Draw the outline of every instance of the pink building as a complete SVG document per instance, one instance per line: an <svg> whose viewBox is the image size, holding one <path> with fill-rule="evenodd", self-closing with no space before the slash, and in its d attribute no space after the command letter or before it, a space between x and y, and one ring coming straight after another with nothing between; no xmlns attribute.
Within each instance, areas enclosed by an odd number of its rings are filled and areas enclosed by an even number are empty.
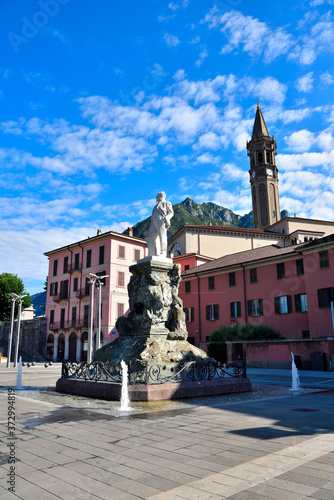
<svg viewBox="0 0 334 500"><path fill-rule="evenodd" d="M59 361L66 359L79 362L87 360L89 308L89 283L83 274L92 273L101 277L106 276L102 289L101 326L101 345L109 342L118 336L115 327L116 319L128 310L128 298L127 287L130 277L129 267L145 256L147 252L146 242L140 238L131 236L133 231L129 228L129 235L120 234L112 231L101 234L99 229L96 236L45 253L49 260L48 284L46 309L47 325L47 356L49 360ZM94 337L93 342L95 350L95 343L97 320L97 288L95 288L94 303Z"/></svg>
<svg viewBox="0 0 334 500"><path fill-rule="evenodd" d="M334 337L331 304L334 299L334 234L327 236L298 246L280 247L274 245L227 255L202 265L190 268L182 273L183 280L180 286L180 297L183 301L190 340L198 346L206 342L212 331L223 325L228 326L247 323L254 324L264 323L280 331L283 337L290 339L305 339Z"/></svg>

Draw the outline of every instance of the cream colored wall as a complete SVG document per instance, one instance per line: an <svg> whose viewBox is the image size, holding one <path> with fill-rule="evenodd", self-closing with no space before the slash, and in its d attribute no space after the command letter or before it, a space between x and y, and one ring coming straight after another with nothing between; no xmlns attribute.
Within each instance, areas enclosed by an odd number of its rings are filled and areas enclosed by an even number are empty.
<svg viewBox="0 0 334 500"><path fill-rule="evenodd" d="M317 223L310 221L304 221L302 222L297 220L295 221L290 219L288 224L289 228L289 234L297 230L301 232L304 231L313 231L324 232L324 236L326 236L334 233L334 222L325 224L321 222Z"/></svg>
<svg viewBox="0 0 334 500"><path fill-rule="evenodd" d="M236 253L242 251L280 243L282 238L278 235L277 238L259 237L253 236L252 238L248 236L213 233L211 234L201 233L198 239L198 233L192 232L189 231L185 239L183 235L183 241L177 239L173 241L173 245L178 241L181 245L184 253L194 253L198 252L202 255L214 258L218 258L230 254Z"/></svg>

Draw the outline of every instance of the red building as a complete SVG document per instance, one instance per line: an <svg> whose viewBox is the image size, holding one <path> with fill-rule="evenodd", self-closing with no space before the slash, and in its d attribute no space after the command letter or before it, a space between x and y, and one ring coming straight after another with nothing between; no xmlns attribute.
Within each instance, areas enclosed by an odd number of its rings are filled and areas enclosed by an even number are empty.
<svg viewBox="0 0 334 500"><path fill-rule="evenodd" d="M284 247L273 245L228 255L202 265L190 268L182 273L183 280L180 287L180 296L183 301L190 340L198 346L207 341L212 331L222 325L249 324L266 324L280 331L283 337L290 339L305 339L334 337L331 304L334 300L334 234L301 245Z"/></svg>

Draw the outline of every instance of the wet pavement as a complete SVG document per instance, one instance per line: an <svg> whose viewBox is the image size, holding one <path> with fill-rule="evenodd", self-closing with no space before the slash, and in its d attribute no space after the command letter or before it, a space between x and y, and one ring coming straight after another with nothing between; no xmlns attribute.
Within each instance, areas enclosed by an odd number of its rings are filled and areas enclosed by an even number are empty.
<svg viewBox="0 0 334 500"><path fill-rule="evenodd" d="M251 393L147 403L132 403L133 410L129 412L120 411L118 402L106 401L56 393L53 388L60 373L60 364L45 368L41 365L23 369L22 382L24 389L15 391L17 369L0 367L0 430L2 442L0 450L0 498L42 499L105 498L118 500L145 499L163 500L172 499L220 499L229 498L237 500L300 499L334 499L334 392L330 390L319 390L313 386L293 394L289 386L277 385L277 374L264 372L265 384L256 382ZM15 415L15 421L9 419L11 410ZM11 476L14 490L9 490ZM275 380L271 385L266 380Z"/></svg>

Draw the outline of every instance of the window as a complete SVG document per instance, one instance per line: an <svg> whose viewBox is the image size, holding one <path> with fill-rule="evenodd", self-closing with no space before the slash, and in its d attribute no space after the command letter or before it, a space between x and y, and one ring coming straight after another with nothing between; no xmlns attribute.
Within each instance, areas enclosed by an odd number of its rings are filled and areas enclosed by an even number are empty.
<svg viewBox="0 0 334 500"><path fill-rule="evenodd" d="M84 305L84 325L82 325L86 327L88 326L89 314L89 305Z"/></svg>
<svg viewBox="0 0 334 500"><path fill-rule="evenodd" d="M206 319L211 321L219 319L219 306L218 304L215 304L211 305L207 305L206 308Z"/></svg>
<svg viewBox="0 0 334 500"><path fill-rule="evenodd" d="M287 296L275 297L275 314L285 314L292 313L292 298L290 294L289 296Z"/></svg>
<svg viewBox="0 0 334 500"><path fill-rule="evenodd" d="M84 295L86 295L86 296L90 294L90 283L89 279L86 278L85 283L85 291Z"/></svg>
<svg viewBox="0 0 334 500"><path fill-rule="evenodd" d="M96 273L97 276L103 279L100 280L103 287L106 283L106 278L102 278L105 276L106 276L106 271L100 271Z"/></svg>
<svg viewBox="0 0 334 500"><path fill-rule="evenodd" d="M184 309L186 319L186 323L189 323L194 321L194 309L193 307L189 307Z"/></svg>
<svg viewBox="0 0 334 500"><path fill-rule="evenodd" d="M125 246L119 245L118 248L118 258L120 258L124 259L125 257Z"/></svg>
<svg viewBox="0 0 334 500"><path fill-rule="evenodd" d="M252 299L254 300L250 300L247 302L248 310L248 316L253 317L262 316L263 314L263 300L261 299Z"/></svg>
<svg viewBox="0 0 334 500"><path fill-rule="evenodd" d="M277 279L284 279L285 277L285 264L283 263L278 263L277 265L276 263L277 273Z"/></svg>
<svg viewBox="0 0 334 500"><path fill-rule="evenodd" d="M300 259L296 260L296 272L297 276L301 276L304 275L304 270L303 259Z"/></svg>
<svg viewBox="0 0 334 500"><path fill-rule="evenodd" d="M236 279L235 272L231 272L230 274L229 272L229 284L230 288L231 286L235 286L236 284Z"/></svg>
<svg viewBox="0 0 334 500"><path fill-rule="evenodd" d="M50 310L50 316L49 325L53 325L54 323L54 315L55 311L54 310Z"/></svg>
<svg viewBox="0 0 334 500"><path fill-rule="evenodd" d="M53 276L57 276L58 265L58 261L56 258L53 263Z"/></svg>
<svg viewBox="0 0 334 500"><path fill-rule="evenodd" d="M122 317L124 314L124 304L122 303L117 303L117 318Z"/></svg>
<svg viewBox="0 0 334 500"><path fill-rule="evenodd" d="M236 318L241 316L241 304L238 300L238 302L230 302L230 317L232 318Z"/></svg>
<svg viewBox="0 0 334 500"><path fill-rule="evenodd" d="M120 271L118 271L117 278L117 286L120 287L124 287L125 285L125 273Z"/></svg>
<svg viewBox="0 0 334 500"><path fill-rule="evenodd" d="M295 307L295 311L298 312L306 312L308 311L307 304L307 298L306 294L296 294L294 295Z"/></svg>
<svg viewBox="0 0 334 500"><path fill-rule="evenodd" d="M88 251L87 249L86 256L86 268L91 267L91 263L92 251L90 248Z"/></svg>
<svg viewBox="0 0 334 500"><path fill-rule="evenodd" d="M261 164L263 163L263 156L262 152L258 152L258 163Z"/></svg>
<svg viewBox="0 0 334 500"><path fill-rule="evenodd" d="M140 251L139 249L135 249L134 252L134 260L136 261L140 260Z"/></svg>
<svg viewBox="0 0 334 500"><path fill-rule="evenodd" d="M214 290L215 288L215 278L214 276L210 276L209 278L208 276L208 289L210 290Z"/></svg>
<svg viewBox="0 0 334 500"><path fill-rule="evenodd" d="M104 264L105 250L105 246L103 245L99 247L99 265L103 265Z"/></svg>
<svg viewBox="0 0 334 500"><path fill-rule="evenodd" d="M185 271L189 270L190 266L189 265L185 265L184 269Z"/></svg>
<svg viewBox="0 0 334 500"><path fill-rule="evenodd" d="M334 287L330 287L332 288L317 289L318 295L318 304L319 308L330 308L331 306L331 302L334 302Z"/></svg>
<svg viewBox="0 0 334 500"><path fill-rule="evenodd" d="M58 291L58 283L56 282L54 282L50 284L50 296L54 296L57 295Z"/></svg>
<svg viewBox="0 0 334 500"><path fill-rule="evenodd" d="M302 330L302 338L306 339L310 338L310 331L308 330Z"/></svg>
<svg viewBox="0 0 334 500"><path fill-rule="evenodd" d="M77 321L77 306L73 306L72 309L72 321L71 325L72 327L76 327Z"/></svg>
<svg viewBox="0 0 334 500"><path fill-rule="evenodd" d="M68 297L68 280L63 280L65 281L61 281L60 292L60 298L63 299L67 299Z"/></svg>
<svg viewBox="0 0 334 500"><path fill-rule="evenodd" d="M250 283L257 283L257 268L254 268L249 270L250 276Z"/></svg>
<svg viewBox="0 0 334 500"><path fill-rule="evenodd" d="M324 269L329 268L329 260L328 251L321 251L323 252L319 252L319 257L320 269Z"/></svg>
<svg viewBox="0 0 334 500"><path fill-rule="evenodd" d="M191 283L192 282L188 281L186 282L185 283L185 293L190 293L191 291Z"/></svg>
<svg viewBox="0 0 334 500"><path fill-rule="evenodd" d="M74 268L75 270L79 270L80 268L80 253L76 253L74 257Z"/></svg>
<svg viewBox="0 0 334 500"><path fill-rule="evenodd" d="M73 290L74 292L78 291L78 277L75 277L73 280Z"/></svg>
<svg viewBox="0 0 334 500"><path fill-rule="evenodd" d="M65 326L65 310L66 312L65 308L62 308L60 311L60 328L62 328L62 330Z"/></svg>
<svg viewBox="0 0 334 500"><path fill-rule="evenodd" d="M66 274L68 271L68 256L66 256L65 258L64 256L63 267L63 274Z"/></svg>

